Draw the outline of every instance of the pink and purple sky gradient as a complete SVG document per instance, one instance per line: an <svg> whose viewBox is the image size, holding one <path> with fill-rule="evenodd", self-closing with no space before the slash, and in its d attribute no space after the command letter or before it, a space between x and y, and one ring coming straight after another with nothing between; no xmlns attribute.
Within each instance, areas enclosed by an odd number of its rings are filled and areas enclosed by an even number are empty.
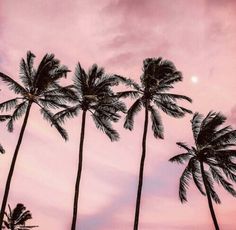
<svg viewBox="0 0 236 230"><path fill-rule="evenodd" d="M53 0L48 1L44 0L0 0L0 71L18 79L20 57L25 57L27 49L35 53L38 62L46 52L51 52L73 71L68 78L70 83L75 66L79 60L86 69L94 63L104 67L108 73L118 73L138 80L141 73L142 60L148 57L162 57L173 61L184 76L184 82L176 85L175 92L188 95L195 101L192 105L186 105L191 109L205 114L210 110L221 111L228 116L229 123L236 127L236 2L232 0L105 0L69 0L65 1ZM23 202L33 213L33 223L40 225L39 230L68 230L71 222L74 183L77 165L81 116L67 122L65 126L70 134L70 140L65 143L57 133L41 117L37 110L33 109L25 134L12 182L9 203L13 206L18 202ZM84 164L79 205L79 225L81 230L132 230L137 185L138 167L140 158L143 121L143 112L136 117L134 130L132 133L122 128L123 118L115 127L120 131L121 139L116 143L111 143L106 136L96 129L91 119L87 122L84 157ZM191 116L181 119L173 119L162 114L165 130L165 140L155 140L150 130L148 137L148 154L146 163L140 222L140 230L185 230L200 229L205 230L214 229L205 198L192 185L189 191L189 202L182 205L178 199L178 183L183 167L167 162L170 157L180 152L175 143L177 140L192 143L190 123ZM1 198L12 155L18 136L21 122L18 122L13 134L7 133L5 125L1 125L0 141L6 149L6 154L0 157L0 196ZM222 199L222 204L214 207L223 230L236 230L236 200L220 188L217 188ZM5 88L1 87L0 98L2 102L12 96ZM191 82L192 76L198 76L198 83Z"/></svg>

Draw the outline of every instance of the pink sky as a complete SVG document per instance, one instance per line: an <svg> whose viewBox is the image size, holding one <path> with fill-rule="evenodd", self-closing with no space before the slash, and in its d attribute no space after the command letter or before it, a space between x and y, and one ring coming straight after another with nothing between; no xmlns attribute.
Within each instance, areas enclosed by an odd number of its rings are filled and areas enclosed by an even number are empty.
<svg viewBox="0 0 236 230"><path fill-rule="evenodd" d="M172 60L184 75L184 81L176 86L174 91L190 96L194 101L193 105L188 105L190 109L206 114L209 110L220 110L229 117L229 121L236 129L236 92L235 87L236 79L236 14L235 16L236 4L234 0L200 0L196 1L182 0L79 0L58 1L60 0L26 0L22 1L2 0L0 4L0 70L17 79L20 58L25 56L28 49L37 55L37 62L47 52L51 52L73 71L78 60L86 68L95 63L104 67L108 73L118 73L138 80L141 73L142 60L148 57L162 57ZM33 109L22 144L10 192L9 203L13 206L18 202L23 202L33 213L33 223L40 225L39 230L64 230L69 228L71 222L73 193L78 153L81 115L65 124L71 139L65 143L61 138L40 116L39 111ZM79 225L81 230L127 230L132 229L137 183L138 167L141 151L141 140L143 124L143 112L136 117L134 132L122 129L123 118L116 126L122 138L116 143L111 143L106 136L96 129L91 119L87 122L84 155L84 164L79 205ZM182 205L178 199L178 181L183 168L167 161L172 156L180 152L174 142L179 141L187 141L191 144L190 115L183 119L173 119L162 114L165 130L165 140L155 140L150 131L148 137L148 154L146 163L140 222L140 230L166 230L213 229L206 199L192 185L189 191L189 203ZM1 125L1 142L8 151L0 157L0 197L2 197L3 188L13 151L19 134L20 120L17 124L13 134L7 133L5 126ZM222 199L222 205L214 206L222 229L235 230L236 200L220 188L217 188ZM0 98L3 102L12 95L2 86ZM191 76L198 76L198 84L191 83ZM69 82L73 74L68 76Z"/></svg>

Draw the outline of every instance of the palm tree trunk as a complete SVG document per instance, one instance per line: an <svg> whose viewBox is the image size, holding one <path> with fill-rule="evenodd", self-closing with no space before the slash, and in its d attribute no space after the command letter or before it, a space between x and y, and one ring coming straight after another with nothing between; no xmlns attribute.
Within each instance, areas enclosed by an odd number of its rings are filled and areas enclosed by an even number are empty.
<svg viewBox="0 0 236 230"><path fill-rule="evenodd" d="M136 202L136 207L135 214L134 225L133 229L136 230L138 230L139 221L139 217L140 207L141 197L143 181L144 166L146 153L146 141L148 126L148 106L146 103L145 110L145 116L144 127L142 143L142 154L140 164L139 175L139 179L137 195Z"/></svg>
<svg viewBox="0 0 236 230"><path fill-rule="evenodd" d="M15 166L15 165L20 147L23 137L24 133L27 123L30 111L32 104L32 102L29 102L26 113L24 119L21 129L17 144L15 150L11 164L7 179L5 187L5 190L1 207L0 218L0 229L2 229L4 214L7 202L10 189L11 181L13 174Z"/></svg>
<svg viewBox="0 0 236 230"><path fill-rule="evenodd" d="M78 206L79 190L81 175L82 171L83 155L83 147L85 132L86 114L86 110L83 110L82 119L81 133L80 138L79 158L78 167L76 182L75 187L74 199L73 214L71 229L71 230L75 230L76 228L77 212Z"/></svg>
<svg viewBox="0 0 236 230"><path fill-rule="evenodd" d="M205 189L208 201L208 203L210 211L213 221L214 225L216 230L220 230L217 220L214 210L210 194L208 189L207 188L207 184L204 171L204 167L203 162L200 162L201 172L202 176Z"/></svg>

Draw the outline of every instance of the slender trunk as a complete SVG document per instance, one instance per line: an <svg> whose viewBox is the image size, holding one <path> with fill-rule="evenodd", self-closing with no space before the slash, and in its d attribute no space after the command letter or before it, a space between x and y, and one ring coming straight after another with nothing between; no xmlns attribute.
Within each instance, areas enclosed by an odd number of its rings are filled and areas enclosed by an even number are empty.
<svg viewBox="0 0 236 230"><path fill-rule="evenodd" d="M141 201L141 197L143 181L144 166L146 153L146 141L148 125L148 105L146 105L145 108L145 116L144 127L142 143L142 154L140 163L139 176L138 190L137 192L136 205L135 214L134 225L133 229L136 230L138 230L139 220L140 205Z"/></svg>
<svg viewBox="0 0 236 230"><path fill-rule="evenodd" d="M76 228L77 212L78 206L79 190L81 175L82 171L83 155L83 147L85 132L86 113L86 110L84 110L82 116L82 124L81 129L80 142L79 153L79 157L78 168L76 181L75 188L74 198L73 215L71 229L71 230L75 230Z"/></svg>
<svg viewBox="0 0 236 230"><path fill-rule="evenodd" d="M13 174L15 166L15 165L20 147L23 137L24 133L27 123L30 111L32 104L32 102L29 102L26 113L24 119L21 129L17 144L15 150L12 160L6 183L5 188L5 190L2 203L0 215L0 229L2 229L4 214L7 202L10 189L11 181Z"/></svg>
<svg viewBox="0 0 236 230"><path fill-rule="evenodd" d="M211 198L209 191L207 187L207 182L205 177L204 168L203 162L200 162L201 171L204 185L208 201L208 203L210 211L213 221L214 225L216 230L220 230L217 220L214 210Z"/></svg>

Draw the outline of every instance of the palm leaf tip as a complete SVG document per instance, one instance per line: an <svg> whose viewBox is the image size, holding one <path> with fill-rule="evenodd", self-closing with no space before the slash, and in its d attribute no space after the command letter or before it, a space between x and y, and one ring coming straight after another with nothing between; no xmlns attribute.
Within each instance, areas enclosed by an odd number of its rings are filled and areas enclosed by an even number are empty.
<svg viewBox="0 0 236 230"><path fill-rule="evenodd" d="M185 150L190 151L190 149L187 145L186 143L182 142L177 142L175 143L179 146L178 147L185 149Z"/></svg>
<svg viewBox="0 0 236 230"><path fill-rule="evenodd" d="M68 135L66 130L59 124L57 120L56 121L52 113L48 110L44 108L41 108L40 112L41 112L43 116L47 121L51 123L51 126L54 126L65 141L69 140L68 139Z"/></svg>
<svg viewBox="0 0 236 230"><path fill-rule="evenodd" d="M161 118L158 112L154 107L150 106L149 105L149 109L151 112L152 128L155 139L156 138L164 139L164 128L162 123Z"/></svg>
<svg viewBox="0 0 236 230"><path fill-rule="evenodd" d="M5 151L2 145L0 143L0 153L4 154L5 152Z"/></svg>
<svg viewBox="0 0 236 230"><path fill-rule="evenodd" d="M174 162L181 164L186 163L184 162L190 158L190 157L188 153L182 153L184 154L180 154L173 157L168 160L173 163Z"/></svg>
<svg viewBox="0 0 236 230"><path fill-rule="evenodd" d="M0 115L0 122L6 121L7 120L11 118L11 116L9 115Z"/></svg>
<svg viewBox="0 0 236 230"><path fill-rule="evenodd" d="M133 129L134 120L134 116L142 109L142 103L141 99L137 99L129 109L127 112L126 118L125 119L124 128L131 130Z"/></svg>
<svg viewBox="0 0 236 230"><path fill-rule="evenodd" d="M192 161L190 160L187 166L183 172L180 178L179 187L179 196L181 203L187 202L187 190L189 186L189 181L190 181L192 177L192 172L191 174L192 168Z"/></svg>
<svg viewBox="0 0 236 230"><path fill-rule="evenodd" d="M110 121L102 118L103 117L99 117L99 115L93 114L92 117L95 123L96 127L106 134L110 139L113 143L113 141L118 141L119 139L119 134L116 130L112 128Z"/></svg>

